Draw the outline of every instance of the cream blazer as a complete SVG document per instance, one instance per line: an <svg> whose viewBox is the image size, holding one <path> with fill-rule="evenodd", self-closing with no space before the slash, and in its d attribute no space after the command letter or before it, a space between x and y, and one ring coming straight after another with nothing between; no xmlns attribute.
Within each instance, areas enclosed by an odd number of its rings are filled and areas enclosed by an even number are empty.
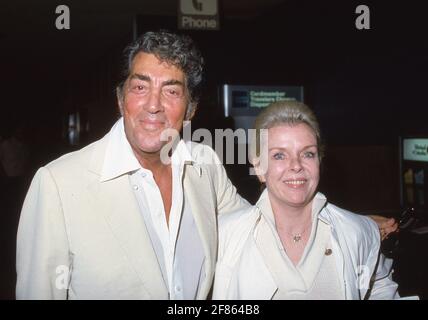
<svg viewBox="0 0 428 320"><path fill-rule="evenodd" d="M367 217L357 215L328 203L324 195L318 192L313 201L312 210L316 210L319 214L319 218L330 226L332 250L337 253L336 264L342 289L345 294L345 299L351 300L366 299L398 299L397 285L392 279L391 261L379 253L380 245L380 237L378 228L374 221ZM275 277L271 274L271 270L281 270L282 264L268 266L263 256L251 240L260 219L265 219L261 210L272 210L267 196L266 189L253 209L239 211L230 215L219 217L219 254L214 284L213 299L252 299L265 300L272 299L274 295L280 286L274 281ZM245 249L248 263L240 263L240 258ZM272 250L279 250L272 244Z"/></svg>
<svg viewBox="0 0 428 320"><path fill-rule="evenodd" d="M103 182L99 181L109 134L104 138L76 152L65 155L38 170L32 182L22 208L17 237L17 276L16 299L168 299L168 290L164 280L144 222L130 184L128 174ZM205 276L196 299L206 299L212 286L217 253L217 215L249 207L248 203L238 195L235 188L227 177L226 172L211 148L194 143L190 151L195 161L185 165L183 189L187 196L202 243L205 255L204 267ZM212 165L209 159L215 159L217 163Z"/></svg>

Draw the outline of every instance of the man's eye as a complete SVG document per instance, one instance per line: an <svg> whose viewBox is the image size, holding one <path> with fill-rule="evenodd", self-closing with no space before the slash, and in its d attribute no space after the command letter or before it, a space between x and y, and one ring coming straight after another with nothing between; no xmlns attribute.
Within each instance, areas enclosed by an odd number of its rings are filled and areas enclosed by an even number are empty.
<svg viewBox="0 0 428 320"><path fill-rule="evenodd" d="M180 97L182 95L180 90L176 89L166 89L165 91L168 96L175 97Z"/></svg>
<svg viewBox="0 0 428 320"><path fill-rule="evenodd" d="M277 160L284 160L285 158L285 157L284 153L283 153L278 152L277 154L276 152L273 156L274 159Z"/></svg>
<svg viewBox="0 0 428 320"><path fill-rule="evenodd" d="M147 86L139 84L135 84L131 86L131 91L133 91L135 93L142 93L146 91L147 90Z"/></svg>

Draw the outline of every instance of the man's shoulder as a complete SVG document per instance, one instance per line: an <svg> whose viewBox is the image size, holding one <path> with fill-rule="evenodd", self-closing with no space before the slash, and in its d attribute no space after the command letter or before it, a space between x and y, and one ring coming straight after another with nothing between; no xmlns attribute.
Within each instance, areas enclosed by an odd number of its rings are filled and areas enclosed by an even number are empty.
<svg viewBox="0 0 428 320"><path fill-rule="evenodd" d="M254 226L254 224L260 215L256 206L250 206L245 208L226 214L219 216L219 232L222 234L234 234L244 232L248 229Z"/></svg>
<svg viewBox="0 0 428 320"><path fill-rule="evenodd" d="M186 141L185 144L190 154L197 164L201 165L208 164L221 164L221 162L218 157L216 153L212 147L208 145L202 143L198 143L191 141Z"/></svg>
<svg viewBox="0 0 428 320"><path fill-rule="evenodd" d="M253 207L242 210L236 211L232 213L220 216L218 229L219 235L219 259L233 265L233 261L237 259L260 215L256 207Z"/></svg>

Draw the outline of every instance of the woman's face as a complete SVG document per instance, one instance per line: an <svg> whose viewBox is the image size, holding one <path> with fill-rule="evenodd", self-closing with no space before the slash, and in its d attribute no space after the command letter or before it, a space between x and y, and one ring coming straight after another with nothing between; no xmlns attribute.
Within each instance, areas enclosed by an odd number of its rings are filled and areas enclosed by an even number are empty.
<svg viewBox="0 0 428 320"><path fill-rule="evenodd" d="M270 200L277 206L299 208L310 204L316 191L319 181L319 170L320 162L318 152L317 140L314 132L308 125L301 123L293 126L287 125L281 125L268 129L267 167L264 174L259 176L260 180L265 183L268 191Z"/></svg>

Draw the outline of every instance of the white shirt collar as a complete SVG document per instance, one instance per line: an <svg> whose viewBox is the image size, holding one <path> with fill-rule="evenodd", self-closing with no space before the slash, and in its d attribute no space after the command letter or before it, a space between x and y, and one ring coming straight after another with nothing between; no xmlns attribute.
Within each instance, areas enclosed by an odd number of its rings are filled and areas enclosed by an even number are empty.
<svg viewBox="0 0 428 320"><path fill-rule="evenodd" d="M121 117L114 125L110 131L109 138L101 174L101 182L107 181L118 177L124 174L142 169L145 170L140 164L135 156L130 144L125 134L123 117ZM171 163L174 165L182 165L195 162L194 161L185 143L180 139L171 157Z"/></svg>
<svg viewBox="0 0 428 320"><path fill-rule="evenodd" d="M275 221L269 197L267 187L261 195L259 199L256 204L259 209L260 214L264 216L269 221L275 226ZM314 197L312 204L312 216L313 218L317 217L325 223L330 224L322 215L321 212L327 203L327 199L324 194L318 192Z"/></svg>

